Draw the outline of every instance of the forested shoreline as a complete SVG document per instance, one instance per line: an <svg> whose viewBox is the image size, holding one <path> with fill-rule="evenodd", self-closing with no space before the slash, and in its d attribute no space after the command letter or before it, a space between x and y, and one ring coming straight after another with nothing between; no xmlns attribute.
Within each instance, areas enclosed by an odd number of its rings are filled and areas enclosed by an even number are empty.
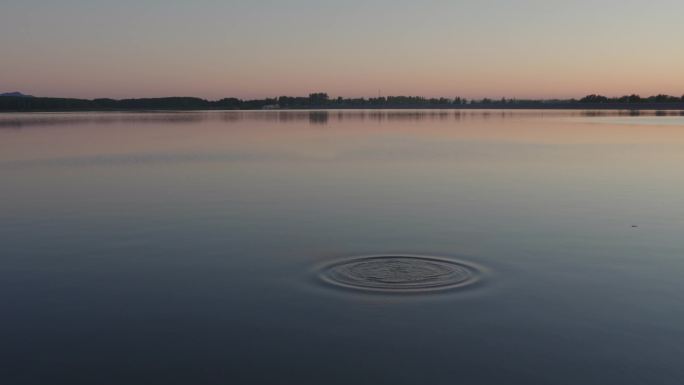
<svg viewBox="0 0 684 385"><path fill-rule="evenodd" d="M256 110L289 109L444 109L450 108L469 109L629 109L637 110L658 109L684 109L684 96L659 95L647 97L632 95L617 97L608 97L600 95L589 95L579 99L498 99L432 98L412 96L393 96L370 98L331 98L325 93L314 93L304 97L283 96L275 98L245 100L236 98L225 98L213 101L194 97L173 97L126 99L111 99L105 98L89 99L15 96L0 96L0 111L5 112L56 111L117 111L140 110Z"/></svg>

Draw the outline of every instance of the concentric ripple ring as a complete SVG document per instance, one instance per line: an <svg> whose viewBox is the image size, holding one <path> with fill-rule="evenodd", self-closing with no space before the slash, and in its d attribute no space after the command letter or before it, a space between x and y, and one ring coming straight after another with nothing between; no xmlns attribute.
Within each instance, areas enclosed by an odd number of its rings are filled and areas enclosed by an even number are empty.
<svg viewBox="0 0 684 385"><path fill-rule="evenodd" d="M321 270L320 278L327 283L346 288L375 291L398 292L414 292L444 290L466 286L477 281L479 274L478 268L466 263L443 258L411 255L375 255L348 259L331 264Z"/></svg>

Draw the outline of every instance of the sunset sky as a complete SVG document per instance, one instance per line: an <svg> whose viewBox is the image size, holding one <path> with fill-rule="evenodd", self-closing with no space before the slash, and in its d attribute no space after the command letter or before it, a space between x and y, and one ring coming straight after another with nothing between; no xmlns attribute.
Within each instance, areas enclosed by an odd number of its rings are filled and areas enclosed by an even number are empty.
<svg viewBox="0 0 684 385"><path fill-rule="evenodd" d="M344 97L406 94L429 96L566 98L598 93L610 95L667 93L681 96L684 92L683 0L577 0L573 1L537 0L451 0L447 1L363 0L334 1L294 0L287 1L143 0L102 1L98 0L3 0L0 6L0 92L19 91L39 96L94 97L143 97L185 95L214 99L229 96L245 98L305 94L318 91Z"/></svg>

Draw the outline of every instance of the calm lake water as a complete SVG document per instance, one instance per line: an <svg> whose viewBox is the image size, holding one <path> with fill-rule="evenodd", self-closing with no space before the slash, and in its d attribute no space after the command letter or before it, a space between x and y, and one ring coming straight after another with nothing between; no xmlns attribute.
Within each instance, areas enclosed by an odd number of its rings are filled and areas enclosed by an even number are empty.
<svg viewBox="0 0 684 385"><path fill-rule="evenodd" d="M550 111L268 111L260 112L92 113L0 114L0 384L180 384L450 384L681 385L684 381L684 116ZM385 281L416 273L449 273L445 290L384 290ZM405 271L401 264L387 277L380 258L359 268L357 256L428 256ZM370 287L354 287L361 276Z"/></svg>

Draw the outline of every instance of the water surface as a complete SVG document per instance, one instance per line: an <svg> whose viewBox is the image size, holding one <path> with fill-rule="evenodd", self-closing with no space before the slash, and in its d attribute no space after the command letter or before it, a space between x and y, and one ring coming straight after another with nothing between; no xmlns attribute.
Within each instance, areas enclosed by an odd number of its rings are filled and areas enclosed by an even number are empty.
<svg viewBox="0 0 684 385"><path fill-rule="evenodd" d="M0 309L0 382L8 384L513 384L682 384L684 377L684 177L684 122L679 114L539 111L269 111L265 112L60 113L0 115ZM351 259L380 255L416 255L482 267L477 285L420 293L350 290L321 281L321 269ZM387 275L374 265L356 276L391 283L415 273L440 276L442 267L419 265Z"/></svg>

